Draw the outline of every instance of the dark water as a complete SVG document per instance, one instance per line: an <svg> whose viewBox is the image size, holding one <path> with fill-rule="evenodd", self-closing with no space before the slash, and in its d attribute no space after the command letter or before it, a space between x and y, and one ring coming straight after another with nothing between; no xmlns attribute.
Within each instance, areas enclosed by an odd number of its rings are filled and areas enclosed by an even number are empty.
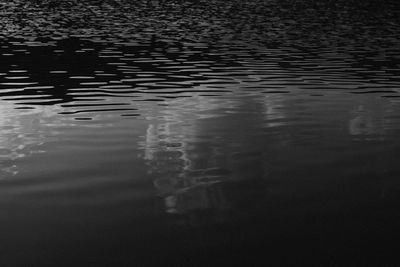
<svg viewBox="0 0 400 267"><path fill-rule="evenodd" d="M397 4L389 1L218 1L100 1L43 3L21 0L1 3L0 30L0 266L177 266L252 265L293 266L394 266L398 264L396 242L399 234L400 152L400 36Z"/></svg>

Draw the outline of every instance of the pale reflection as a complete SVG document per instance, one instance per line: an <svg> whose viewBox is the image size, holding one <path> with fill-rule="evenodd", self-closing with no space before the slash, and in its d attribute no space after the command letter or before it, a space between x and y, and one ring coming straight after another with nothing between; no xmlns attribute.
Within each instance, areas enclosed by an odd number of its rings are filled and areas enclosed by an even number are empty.
<svg viewBox="0 0 400 267"><path fill-rule="evenodd" d="M353 110L352 115L353 115L349 122L349 133L354 136L361 137L369 139L373 138L374 139L379 138L377 139L382 139L385 133L385 129L384 124L385 124L384 117L384 112L377 107L376 106L372 107L373 108L363 105L359 105Z"/></svg>
<svg viewBox="0 0 400 267"><path fill-rule="evenodd" d="M245 154L253 147L257 148L259 142L252 137L254 131L258 131L257 127L271 127L278 126L281 119L285 118L281 110L282 100L278 97L266 97L264 102L257 99L240 99L227 101L223 99L216 99L198 96L183 100L175 100L168 103L167 107L156 116L146 118L150 121L143 141L140 145L149 168L157 194L163 201L164 210L168 213L187 215L193 219L200 213L207 212L209 218L216 220L223 220L234 208L232 194L228 197L229 187L240 181L262 179L265 173L264 168L263 155L257 152ZM249 114L246 120L236 114ZM260 187L254 190L264 190ZM246 153L238 153L244 150ZM233 198L242 198L238 196Z"/></svg>
<svg viewBox="0 0 400 267"><path fill-rule="evenodd" d="M376 128L372 120L371 116L368 115L365 111L363 106L359 106L355 112L354 112L356 116L352 119L350 120L349 125L349 131L351 135L370 135L376 133Z"/></svg>
<svg viewBox="0 0 400 267"><path fill-rule="evenodd" d="M230 208L230 204L224 197L218 177L207 177L211 180L206 181L205 177L199 177L181 176L174 179L156 179L154 183L160 197L164 199L166 212L171 213L183 214L197 211L210 209L216 211L218 210L222 212Z"/></svg>
<svg viewBox="0 0 400 267"><path fill-rule="evenodd" d="M282 94L269 94L271 95L267 95L264 99L264 112L267 122L267 127L276 127L284 125L286 123L285 119L287 115L283 112L284 108L283 101L284 99Z"/></svg>
<svg viewBox="0 0 400 267"><path fill-rule="evenodd" d="M34 153L39 153L43 152L40 147L51 134L46 126L47 124L47 119L53 117L54 113L49 109L40 108L30 109L16 109L14 105L8 102L4 101L0 103L0 178L3 178L16 175L19 171L17 161Z"/></svg>
<svg viewBox="0 0 400 267"><path fill-rule="evenodd" d="M218 106L200 96L190 101L184 101L178 100L171 104L172 108L168 108L160 113L157 121L149 124L143 144L144 156L149 166L149 171L154 177L154 185L158 196L163 199L165 212L176 214L190 214L192 215L201 210L221 210L216 215L229 208L229 206L222 193L221 188L218 184L226 178L213 162L211 158L216 156L212 151L207 150L202 152L209 156L208 160L199 166L199 161L204 160L199 158L200 154L192 152L198 148L199 139L198 135L199 131L197 120L208 116L201 113L218 107ZM147 119L155 121L152 117ZM193 113L194 109L198 113Z"/></svg>

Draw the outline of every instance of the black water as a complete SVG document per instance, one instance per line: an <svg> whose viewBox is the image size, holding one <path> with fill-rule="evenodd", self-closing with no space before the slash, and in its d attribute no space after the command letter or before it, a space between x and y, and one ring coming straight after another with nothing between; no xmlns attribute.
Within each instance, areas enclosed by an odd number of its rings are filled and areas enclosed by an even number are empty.
<svg viewBox="0 0 400 267"><path fill-rule="evenodd" d="M188 1L41 1L16 0L0 2L0 266L259 266L396 266L400 216L399 210L400 56L399 6L393 1L280 1L276 0Z"/></svg>

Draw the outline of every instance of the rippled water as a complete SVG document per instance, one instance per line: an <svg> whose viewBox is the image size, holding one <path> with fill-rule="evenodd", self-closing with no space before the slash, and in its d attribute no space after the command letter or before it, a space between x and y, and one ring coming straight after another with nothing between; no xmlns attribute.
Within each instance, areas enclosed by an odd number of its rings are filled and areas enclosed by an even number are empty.
<svg viewBox="0 0 400 267"><path fill-rule="evenodd" d="M88 1L84 4L62 1L40 7L40 1L1 2L0 29L0 234L0 262L2 266L99 266L158 265L207 266L231 263L249 264L260 260L272 265L393 264L397 248L389 245L398 233L399 174L400 88L400 36L397 6L391 2L293 1L113 1Z"/></svg>

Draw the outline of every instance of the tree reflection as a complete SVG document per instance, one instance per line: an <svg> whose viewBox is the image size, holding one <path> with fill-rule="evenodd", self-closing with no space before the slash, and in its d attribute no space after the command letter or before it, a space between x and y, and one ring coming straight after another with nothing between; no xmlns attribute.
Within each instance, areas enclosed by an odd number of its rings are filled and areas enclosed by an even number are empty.
<svg viewBox="0 0 400 267"><path fill-rule="evenodd" d="M44 143L49 134L45 131L46 127L43 127L43 121L52 114L45 114L51 111L49 111L34 109L36 110L16 110L12 104L3 101L0 106L0 170L0 177L15 176L19 171L16 162L18 159L23 158L32 153L41 151L37 147Z"/></svg>
<svg viewBox="0 0 400 267"><path fill-rule="evenodd" d="M164 209L167 213L183 215L189 223L229 220L232 215L246 211L250 203L261 201L265 196L265 188L266 166L265 151L262 147L263 137L261 133L263 127L273 127L279 125L272 122L285 116L280 110L281 101L277 97L265 98L265 102L250 98L246 98L230 102L203 97L194 97L189 100L173 102L163 113L160 121L150 123L142 147L157 194L162 200Z"/></svg>

